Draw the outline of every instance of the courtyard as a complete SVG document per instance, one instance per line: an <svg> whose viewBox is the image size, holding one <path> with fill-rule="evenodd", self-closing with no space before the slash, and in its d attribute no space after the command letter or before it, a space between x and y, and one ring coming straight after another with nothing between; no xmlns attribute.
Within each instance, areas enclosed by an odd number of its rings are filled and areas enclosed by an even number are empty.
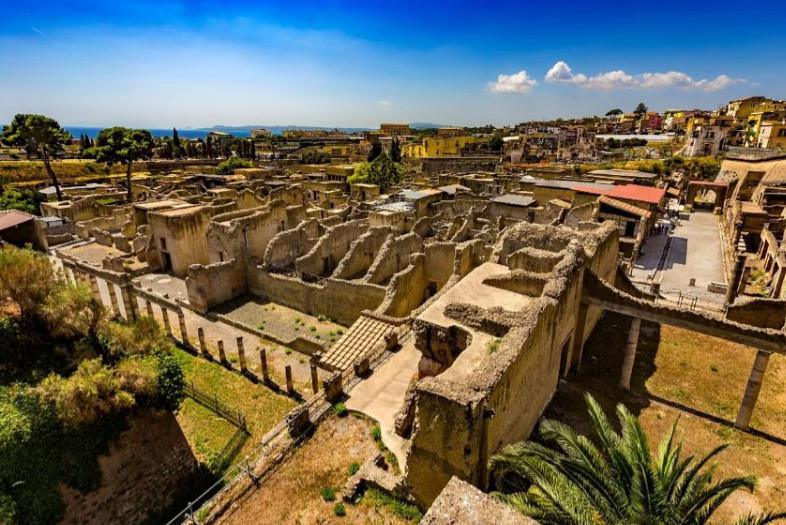
<svg viewBox="0 0 786 525"><path fill-rule="evenodd" d="M749 432L739 431L733 425L755 355L755 349L681 329L643 322L630 393L624 392L613 379L619 376L630 318L607 312L588 341L584 351L584 361L580 373L561 383L544 416L572 425L585 434L589 421L583 396L585 391L595 396L614 422L613 408L622 402L638 417L648 435L653 453L675 420L679 417L678 436L684 440L683 455L708 453L712 448L725 443L730 446L717 458L719 477L754 475L758 477L758 486L753 494L738 492L724 504L716 515L714 523L727 523L747 512L783 510L786 497L786 415L782 409L786 400L786 358L774 353L769 362Z"/></svg>
<svg viewBox="0 0 786 525"><path fill-rule="evenodd" d="M677 301L681 296L690 300L694 299L711 307L717 307L723 304L726 296L722 293L714 293L707 290L708 283L725 283L724 265L721 248L719 216L709 212L696 211L681 219L674 229L669 241L666 233L651 235L642 248L643 253L635 263L632 272L632 278L638 283L660 282L660 294L671 300Z"/></svg>

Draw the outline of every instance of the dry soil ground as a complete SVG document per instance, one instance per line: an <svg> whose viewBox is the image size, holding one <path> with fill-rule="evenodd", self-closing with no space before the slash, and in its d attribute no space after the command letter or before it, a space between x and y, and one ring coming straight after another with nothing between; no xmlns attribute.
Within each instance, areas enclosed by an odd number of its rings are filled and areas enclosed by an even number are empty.
<svg viewBox="0 0 786 525"><path fill-rule="evenodd" d="M346 516L340 517L334 515L333 508L336 502L325 502L320 493L324 487L335 488L337 502L348 476L351 463L360 464L380 453L371 435L372 423L358 416L351 415L344 418L332 416L320 424L314 435L268 478L262 482L261 488L253 492L218 522L223 525L258 524L358 524L397 525L411 523L417 523L417 519L409 520L397 514L394 505L368 494L356 505L345 504Z"/></svg>
<svg viewBox="0 0 786 525"><path fill-rule="evenodd" d="M622 402L639 418L648 434L653 451L675 420L679 416L679 436L684 438L684 454L702 454L723 443L731 445L719 458L718 476L728 477L752 474L758 476L759 484L754 494L738 493L728 500L715 517L714 523L729 523L732 517L752 511L786 509L786 358L777 354L771 357L753 417L751 432L738 431L733 425L755 355L755 349L680 329L643 322L631 393L623 393L617 385L630 318L607 313L587 343L584 362L578 375L562 383L545 416L561 420L586 431L588 420L582 395L586 390L596 397L610 414L616 404Z"/></svg>

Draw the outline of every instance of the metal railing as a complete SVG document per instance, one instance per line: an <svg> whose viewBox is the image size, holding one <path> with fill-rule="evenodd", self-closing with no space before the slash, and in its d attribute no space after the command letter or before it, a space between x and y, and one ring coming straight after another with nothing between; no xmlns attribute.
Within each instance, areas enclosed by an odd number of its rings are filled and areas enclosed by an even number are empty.
<svg viewBox="0 0 786 525"><path fill-rule="evenodd" d="M239 429L248 434L249 433L246 418L242 413L231 408L219 400L216 394L211 395L195 386L192 382L185 385L184 391L185 395L207 408L232 424Z"/></svg>

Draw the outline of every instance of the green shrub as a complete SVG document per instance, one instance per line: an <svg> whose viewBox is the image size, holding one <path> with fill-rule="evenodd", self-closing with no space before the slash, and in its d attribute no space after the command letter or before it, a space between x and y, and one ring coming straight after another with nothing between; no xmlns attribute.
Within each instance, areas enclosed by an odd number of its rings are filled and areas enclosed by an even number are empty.
<svg viewBox="0 0 786 525"><path fill-rule="evenodd" d="M364 500L375 507L386 507L395 515L411 523L418 523L422 518L422 514L416 506L397 499L392 496L377 489L369 488L364 495Z"/></svg>
<svg viewBox="0 0 786 525"><path fill-rule="evenodd" d="M348 414L348 410L345 404L341 402L340 402L335 405L334 406L334 410L335 414L339 417L344 417Z"/></svg>
<svg viewBox="0 0 786 525"><path fill-rule="evenodd" d="M237 157L231 157L220 163L215 169L215 173L221 175L230 175L234 173L235 169L242 168L247 168L252 167L252 163L248 161L241 159Z"/></svg>
<svg viewBox="0 0 786 525"><path fill-rule="evenodd" d="M179 363L171 353L160 353L158 356L158 373L156 379L156 392L155 407L171 411L175 411L180 405L184 397L185 379L184 373Z"/></svg>
<svg viewBox="0 0 786 525"><path fill-rule="evenodd" d="M325 487L321 489L320 494L323 500L327 502L335 501L336 497L335 490L333 487Z"/></svg>
<svg viewBox="0 0 786 525"><path fill-rule="evenodd" d="M333 510L334 514L339 517L342 517L346 515L346 510L344 505L342 502L338 502L334 505Z"/></svg>
<svg viewBox="0 0 786 525"><path fill-rule="evenodd" d="M349 466L348 468L348 472L350 476L352 476L356 474L359 470L360 469L360 465L356 462L352 462Z"/></svg>
<svg viewBox="0 0 786 525"><path fill-rule="evenodd" d="M376 441L380 441L381 439L381 428L377 423L371 430L371 437Z"/></svg>

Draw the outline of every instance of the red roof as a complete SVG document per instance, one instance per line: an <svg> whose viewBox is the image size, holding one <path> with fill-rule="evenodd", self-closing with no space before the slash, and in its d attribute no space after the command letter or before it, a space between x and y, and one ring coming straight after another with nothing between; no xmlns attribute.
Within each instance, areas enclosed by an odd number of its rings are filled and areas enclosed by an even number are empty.
<svg viewBox="0 0 786 525"><path fill-rule="evenodd" d="M4 230L24 223L34 219L34 216L25 212L17 210L0 211L0 230Z"/></svg>
<svg viewBox="0 0 786 525"><path fill-rule="evenodd" d="M661 188L631 184L626 185L616 185L605 188L601 188L594 186L583 186L579 185L574 187L574 191L599 195L605 195L616 199L631 200L653 204L659 204L664 197L666 190Z"/></svg>

